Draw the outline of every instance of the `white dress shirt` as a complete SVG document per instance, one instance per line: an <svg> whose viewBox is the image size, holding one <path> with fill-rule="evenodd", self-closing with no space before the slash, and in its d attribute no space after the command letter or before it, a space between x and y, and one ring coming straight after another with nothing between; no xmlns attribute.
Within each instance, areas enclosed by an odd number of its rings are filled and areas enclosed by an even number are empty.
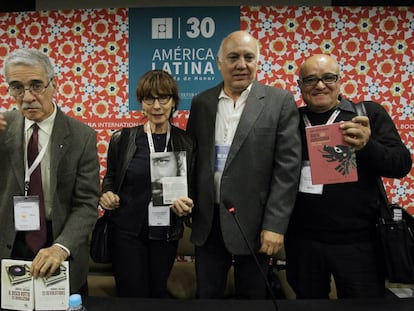
<svg viewBox="0 0 414 311"><path fill-rule="evenodd" d="M250 92L252 84L250 84L241 94L235 103L232 98L225 94L224 90L222 89L219 95L219 99L215 127L215 136L216 154L217 152L217 146L226 146L230 148L243 111L246 104L247 98ZM214 176L216 195L215 197L216 203L220 203L220 190L222 171L220 170L216 170ZM217 153L216 158L217 160Z"/></svg>

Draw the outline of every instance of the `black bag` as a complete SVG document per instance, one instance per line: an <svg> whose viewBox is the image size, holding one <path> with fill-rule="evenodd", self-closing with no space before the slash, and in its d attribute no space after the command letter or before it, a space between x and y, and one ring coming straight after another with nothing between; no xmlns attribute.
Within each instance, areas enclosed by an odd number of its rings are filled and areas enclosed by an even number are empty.
<svg viewBox="0 0 414 311"><path fill-rule="evenodd" d="M98 218L92 233L91 241L90 246L90 255L93 261L97 263L110 263L111 261L108 242L108 221L110 212L106 211L102 216Z"/></svg>
<svg viewBox="0 0 414 311"><path fill-rule="evenodd" d="M414 239L413 235L414 225L414 220L411 215L406 212L402 207L391 203L383 208L394 213L401 214L401 219L397 220L393 219L393 216L381 216L378 224L380 239L382 246L384 257L386 276L387 280L393 283L402 283L409 284L414 283Z"/></svg>

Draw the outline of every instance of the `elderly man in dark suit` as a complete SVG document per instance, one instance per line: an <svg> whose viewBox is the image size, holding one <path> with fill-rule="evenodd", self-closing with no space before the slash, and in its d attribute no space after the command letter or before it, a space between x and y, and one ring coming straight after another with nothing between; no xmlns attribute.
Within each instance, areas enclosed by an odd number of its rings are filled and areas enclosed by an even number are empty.
<svg viewBox="0 0 414 311"><path fill-rule="evenodd" d="M261 265L263 271L267 271L269 256L276 254L283 246L284 235L294 203L299 175L301 155L301 147L298 129L298 113L295 101L291 93L280 89L260 84L255 80L258 66L259 44L255 38L243 31L236 31L227 36L222 42L218 54L217 62L223 78L223 83L201 93L193 98L187 130L196 138L199 150L196 167L196 200L193 215L192 241L196 246L197 293L199 298L223 298L228 269L234 264L236 296L241 298L266 299L266 286L262 276L235 220L227 208L234 207L240 224Z"/></svg>
<svg viewBox="0 0 414 311"><path fill-rule="evenodd" d="M97 217L97 205L99 197L99 165L97 155L95 132L81 122L67 116L53 103L53 96L58 88L53 67L48 57L39 51L25 48L13 51L4 61L4 71L9 93L16 101L19 111L4 112L0 117L0 227L2 231L0 242L0 259L8 258L27 260L33 260L30 272L35 277L51 275L65 259L69 261L71 292L87 293L88 253L88 237ZM18 203L23 197L30 205L32 210L37 211L40 216L22 225L24 213ZM27 147L33 143L40 155L32 164L29 160L32 152Z"/></svg>

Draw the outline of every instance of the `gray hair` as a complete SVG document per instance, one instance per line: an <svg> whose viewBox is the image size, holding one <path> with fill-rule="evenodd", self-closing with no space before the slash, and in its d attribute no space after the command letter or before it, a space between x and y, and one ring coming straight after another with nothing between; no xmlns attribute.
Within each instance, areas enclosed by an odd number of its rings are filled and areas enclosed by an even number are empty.
<svg viewBox="0 0 414 311"><path fill-rule="evenodd" d="M8 72L8 68L13 65L16 66L20 65L32 67L40 67L44 69L46 73L48 80L52 79L55 75L54 68L49 57L43 53L35 49L22 48L15 50L8 55L4 62L3 72L7 83L9 81Z"/></svg>

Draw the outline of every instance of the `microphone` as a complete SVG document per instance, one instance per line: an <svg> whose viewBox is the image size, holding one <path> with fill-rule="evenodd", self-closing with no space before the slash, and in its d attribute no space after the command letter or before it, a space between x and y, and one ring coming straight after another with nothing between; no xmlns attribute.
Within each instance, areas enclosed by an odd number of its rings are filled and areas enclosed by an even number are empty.
<svg viewBox="0 0 414 311"><path fill-rule="evenodd" d="M254 259L256 265L259 270L262 277L269 292L270 297L275 308L275 311L279 311L279 306L278 308L277 300L272 289L266 276L259 262L255 252L253 250L242 227L236 214L235 208L231 202L225 199L223 203L225 207L232 215L243 238L249 250L250 254Z"/></svg>

